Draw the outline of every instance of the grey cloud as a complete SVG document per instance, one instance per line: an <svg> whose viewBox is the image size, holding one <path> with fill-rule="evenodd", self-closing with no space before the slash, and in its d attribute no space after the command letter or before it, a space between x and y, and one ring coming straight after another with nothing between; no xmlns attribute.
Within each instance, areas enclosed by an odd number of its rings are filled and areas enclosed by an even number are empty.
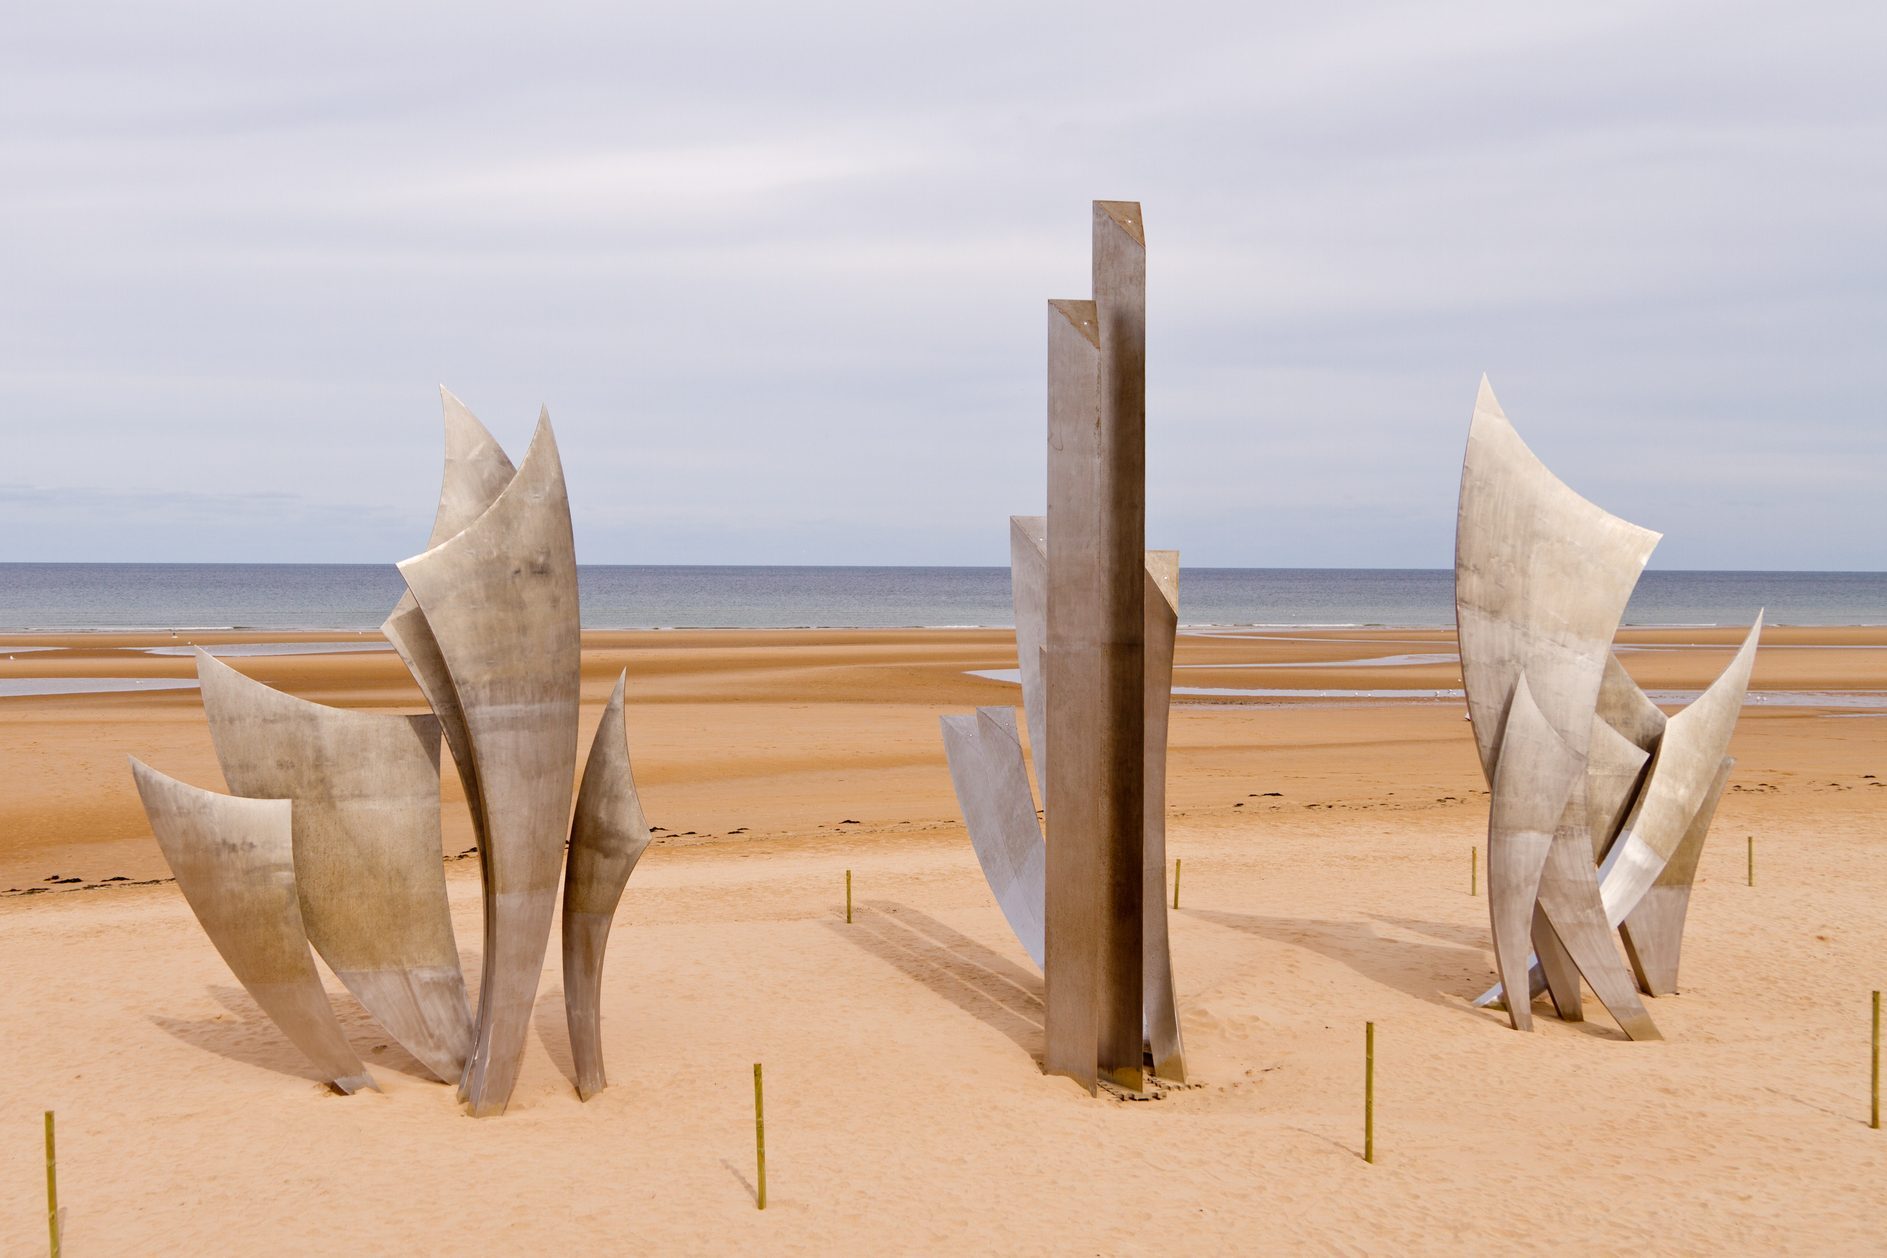
<svg viewBox="0 0 1887 1258"><path fill-rule="evenodd" d="M569 465L584 558L598 562L1004 562L1006 514L1041 505L1043 299L1085 292L1088 199L1138 196L1151 224L1150 538L1201 564L1447 565L1460 448L1478 374L1486 369L1523 433L1582 493L1667 533L1665 566L1887 567L1876 488L1887 475L1883 424L1887 98L1875 65L1887 21L1856 5L1591 4L1587 5L1114 6L558 5L472 17L463 6L42 6L11 16L0 46L0 337L0 478L35 487L32 502L10 499L0 558L396 560L423 539L437 476L435 381L445 381L520 448L539 402L549 403ZM82 504L131 500L143 525L134 542Z"/></svg>

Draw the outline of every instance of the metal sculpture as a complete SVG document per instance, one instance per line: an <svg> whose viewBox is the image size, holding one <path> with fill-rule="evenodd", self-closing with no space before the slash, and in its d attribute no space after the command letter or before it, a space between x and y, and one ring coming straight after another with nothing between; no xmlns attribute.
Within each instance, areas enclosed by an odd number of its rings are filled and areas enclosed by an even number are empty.
<svg viewBox="0 0 1887 1258"><path fill-rule="evenodd" d="M1531 1028L1531 998L1545 991L1563 1018L1581 1017L1581 976L1631 1039L1659 1038L1638 994L1675 989L1675 961L1691 871L1670 867L1684 844L1700 845L1715 803L1711 788L1744 696L1761 626L1760 615L1731 666L1691 708L1668 720L1632 681L1610 652L1626 603L1659 535L1607 514L1559 481L1518 438L1484 378L1477 398L1462 475L1456 555L1457 624L1464 685L1479 756L1492 791L1488 836L1489 908L1499 983L1476 1001L1483 1006L1502 999L1515 1029ZM1668 872L1672 890L1638 930L1648 961L1622 962L1612 934Z"/></svg>
<svg viewBox="0 0 1887 1258"><path fill-rule="evenodd" d="M603 961L613 917L629 878L651 837L634 782L628 749L625 710L626 670L618 679L596 731L578 795L571 829L563 895L562 949L566 1011L580 1098L586 1101L607 1085L602 1059L600 1002Z"/></svg>
<svg viewBox="0 0 1887 1258"><path fill-rule="evenodd" d="M466 727L476 786L487 925L475 1046L459 1089L474 1116L501 1114L515 1085L555 905L569 817L577 738L579 632L574 544L560 461L547 416L542 416L518 473L481 516L437 546L398 565L432 631Z"/></svg>
<svg viewBox="0 0 1887 1258"><path fill-rule="evenodd" d="M233 795L293 801L293 857L300 910L309 940L345 986L392 1036L444 1082L457 1082L472 1048L473 1026L450 915L440 851L439 784L440 731L436 717L384 715L314 704L254 681L199 648L196 661L202 696L220 766Z"/></svg>
<svg viewBox="0 0 1887 1258"><path fill-rule="evenodd" d="M1133 1091L1143 1087L1148 1055L1160 1076L1185 1078L1165 920L1164 767L1176 605L1177 555L1144 551L1144 233L1137 203L1095 202L1093 222L1093 300L1048 303L1048 516L1011 518L1011 555L1020 672L1035 778L1047 819L1045 839L1038 825L1013 713L997 708L941 718L952 776L978 858L1009 924L1045 974L1045 1070L1075 1078L1092 1092L1101 1078Z"/></svg>
<svg viewBox="0 0 1887 1258"><path fill-rule="evenodd" d="M181 783L132 758L130 762L137 788L161 850L193 912L239 982L275 1024L299 1048L336 1090L346 1093L377 1087L343 1034L313 962L297 892L291 824L292 804L286 799L251 799L218 794Z"/></svg>
<svg viewBox="0 0 1887 1258"><path fill-rule="evenodd" d="M235 797L196 792L135 765L151 820L193 907L232 968L294 1041L344 1090L370 1085L340 1034L307 954L309 941L388 1031L443 1080L454 1081L473 1115L502 1113L515 1086L560 885L565 894L564 963L579 1092L586 1099L603 1086L599 1008L602 957L613 912L649 834L630 772L623 711L626 676L618 681L592 748L573 823L570 804L576 760L580 641L574 544L562 469L547 416L541 416L525 459L516 468L460 400L444 390L446 469L428 550L399 565L409 590L383 626L434 712L425 716L385 716L330 708L272 690L199 652L199 676L218 754ZM477 1017L470 1014L447 904L440 856L439 749L442 732L457 765L475 831L483 881L484 956Z"/></svg>

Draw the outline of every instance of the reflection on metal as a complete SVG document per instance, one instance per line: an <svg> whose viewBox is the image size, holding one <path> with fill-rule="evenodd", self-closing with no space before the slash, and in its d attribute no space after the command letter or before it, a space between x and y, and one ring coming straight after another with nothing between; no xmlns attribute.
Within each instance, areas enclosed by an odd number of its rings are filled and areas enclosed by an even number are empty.
<svg viewBox="0 0 1887 1258"><path fill-rule="evenodd" d="M650 841L650 831L638 797L630 763L624 706L627 671L620 675L597 728L578 793L565 874L562 935L565 1004L580 1098L587 1100L606 1086L601 1046L600 992L604 955L614 915L632 870Z"/></svg>
<svg viewBox="0 0 1887 1258"><path fill-rule="evenodd" d="M438 720L431 716L395 716L327 707L274 690L199 650L196 668L219 762L233 794L254 799L289 800L293 805L293 862L301 912L308 938L339 979L394 1038L443 1081L457 1083L472 1046L472 1022L448 905L440 852Z"/></svg>
<svg viewBox="0 0 1887 1258"><path fill-rule="evenodd" d="M460 1087L473 1115L501 1114L517 1079L559 884L576 759L579 643L576 569L568 503L554 436L544 415L518 472L488 509L464 529L399 567L432 630L464 719L475 773L484 871L487 925L475 1048Z"/></svg>
<svg viewBox="0 0 1887 1258"><path fill-rule="evenodd" d="M1046 517L1011 516L1011 560L1012 604L1015 621L1020 682L1039 807L1046 809L1047 704L1045 666L1047 596L1047 566Z"/></svg>
<svg viewBox="0 0 1887 1258"><path fill-rule="evenodd" d="M1560 817L1564 814L1581 765L1577 753L1548 724L1533 699L1527 676L1518 677L1503 724L1503 739L1495 758L1488 846L1488 883L1491 923L1497 971L1508 984L1524 986L1530 952L1530 938L1541 878ZM1515 1000L1507 1005L1511 1023L1518 1030L1531 1030L1531 1004Z"/></svg>
<svg viewBox="0 0 1887 1258"><path fill-rule="evenodd" d="M1639 790L1649 758L1648 752L1603 719L1594 719L1588 753L1586 812L1592 859L1599 859L1615 837L1629 806Z"/></svg>
<svg viewBox="0 0 1887 1258"><path fill-rule="evenodd" d="M1583 822L1583 781L1576 786L1574 805L1554 836L1540 882L1538 906L1548 928L1594 993L1628 1037L1634 1040L1653 1040L1661 1038L1640 1000L1629 971L1622 962L1602 907L1597 879ZM1561 1011L1578 1001L1576 985L1556 986L1551 968L1542 973Z"/></svg>
<svg viewBox="0 0 1887 1258"><path fill-rule="evenodd" d="M376 1086L344 1036L315 967L297 897L289 800L239 798L202 790L163 775L133 758L130 762L142 802L161 849L189 905L233 974L270 1018L339 1092L348 1093Z"/></svg>
<svg viewBox="0 0 1887 1258"><path fill-rule="evenodd" d="M1724 675L1684 712L1668 720L1620 666L1610 647L1636 580L1659 536L1605 513L1563 484L1521 443L1483 378L1464 460L1457 538L1457 617L1464 685L1478 750L1494 794L1489 823L1490 912L1500 983L1476 1000L1482 1006L1524 989L1529 998L1503 1001L1516 1028L1529 1028L1531 998L1546 991L1563 1018L1579 1018L1581 976L1631 1039L1658 1038L1611 934L1662 876L1681 845L1701 842L1722 785L1718 770L1748 683L1761 617ZM1640 986L1650 993L1674 989L1676 957L1694 857L1627 945Z"/></svg>
<svg viewBox="0 0 1887 1258"><path fill-rule="evenodd" d="M1144 680L1144 798L1142 886L1142 984L1147 1049L1157 1076L1184 1083L1186 1076L1168 935L1165 824L1165 786L1173 662L1177 624L1179 556L1177 550L1146 551L1143 598L1145 655Z"/></svg>
<svg viewBox="0 0 1887 1258"><path fill-rule="evenodd" d="M1747 691L1763 619L1760 613L1733 660L1700 698L1669 719L1652 761L1645 785L1599 872L1607 917L1614 926L1622 923L1660 876L1699 813L1717 777Z"/></svg>
<svg viewBox="0 0 1887 1258"><path fill-rule="evenodd" d="M1683 932L1692 887L1705 838L1735 761L1727 756L1721 760L1716 777L1680 843L1656 881L1619 926L1626 951L1641 990L1652 996L1675 994L1678 990L1678 972Z"/></svg>
<svg viewBox="0 0 1887 1258"><path fill-rule="evenodd" d="M1043 916L1046 860L1045 845L1032 800L1013 708L984 707L969 715L951 715L940 718L953 784L979 864L1013 933L1039 968L1044 962Z"/></svg>
<svg viewBox="0 0 1887 1258"><path fill-rule="evenodd" d="M1484 769L1492 781L1505 711L1520 672L1526 672L1536 705L1549 726L1584 760L1593 716L1612 641L1634 585L1660 535L1608 514L1557 479L1526 447L1500 409L1488 382L1483 378L1473 417L1461 483L1456 553L1456 603L1464 688Z"/></svg>

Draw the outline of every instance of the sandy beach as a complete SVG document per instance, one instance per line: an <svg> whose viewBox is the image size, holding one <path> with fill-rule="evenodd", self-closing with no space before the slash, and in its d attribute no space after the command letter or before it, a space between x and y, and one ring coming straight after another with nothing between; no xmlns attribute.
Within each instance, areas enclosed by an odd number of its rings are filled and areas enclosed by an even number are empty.
<svg viewBox="0 0 1887 1258"><path fill-rule="evenodd" d="M1098 1097L1041 1074L1041 983L986 890L958 817L936 724L939 714L1019 701L1015 685L973 675L1015 668L1011 634L979 630L586 633L584 742L620 669L630 671L629 733L644 804L659 832L622 901L605 971L605 1048L612 1088L585 1106L575 1097L554 948L520 1085L504 1118L474 1122L327 977L336 1007L384 1093L333 1096L236 984L170 883L131 786L126 754L201 786L222 787L194 689L0 696L0 998L9 1068L1 1085L0 1232L10 1253L44 1244L40 1110L57 1109L69 1253L692 1252L1010 1252L1547 1250L1567 1243L1651 1251L1878 1251L1887 1139L1867 1125L1868 991L1887 985L1887 692L1887 632L1887 628L1769 629L1732 752L1738 758L1693 897L1679 995L1648 1002L1666 1041L1629 1044L1594 1001L1583 1025L1546 1018L1531 1036L1468 1004L1492 979L1485 899L1469 894L1469 852L1485 840L1486 803L1448 630L1248 631L1181 635L1175 684L1200 691L1286 690L1289 697L1190 692L1175 699L1168 848L1185 866L1172 943L1192 1079L1144 1102ZM324 703L418 712L422 702L396 657L362 635L203 635L197 641L308 641L322 653L230 655L229 662L268 683ZM0 682L189 680L194 664L170 634L0 637ZM1691 692L1712 680L1741 636L1732 629L1627 631L1619 656L1648 691ZM443 856L468 978L478 975L479 885L458 780L446 774ZM767 1074L768 1210L753 1209L752 1062ZM1361 1161L1364 1021L1378 1024L1377 1164ZM842 916L845 870L854 871L855 921Z"/></svg>

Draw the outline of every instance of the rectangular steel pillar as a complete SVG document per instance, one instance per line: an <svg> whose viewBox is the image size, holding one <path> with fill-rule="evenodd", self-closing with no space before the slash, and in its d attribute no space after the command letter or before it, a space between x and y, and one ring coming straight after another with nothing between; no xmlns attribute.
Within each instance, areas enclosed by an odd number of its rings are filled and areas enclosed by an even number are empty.
<svg viewBox="0 0 1887 1258"><path fill-rule="evenodd" d="M1048 819L1046 908L1046 1068L1094 1088L1098 1076L1137 1091L1144 1085L1142 938L1144 869L1145 640L1144 635L1145 253L1139 206L1125 201L1094 203L1093 302L1051 302L1049 319L1049 423L1047 671L1049 774L1044 801Z"/></svg>

